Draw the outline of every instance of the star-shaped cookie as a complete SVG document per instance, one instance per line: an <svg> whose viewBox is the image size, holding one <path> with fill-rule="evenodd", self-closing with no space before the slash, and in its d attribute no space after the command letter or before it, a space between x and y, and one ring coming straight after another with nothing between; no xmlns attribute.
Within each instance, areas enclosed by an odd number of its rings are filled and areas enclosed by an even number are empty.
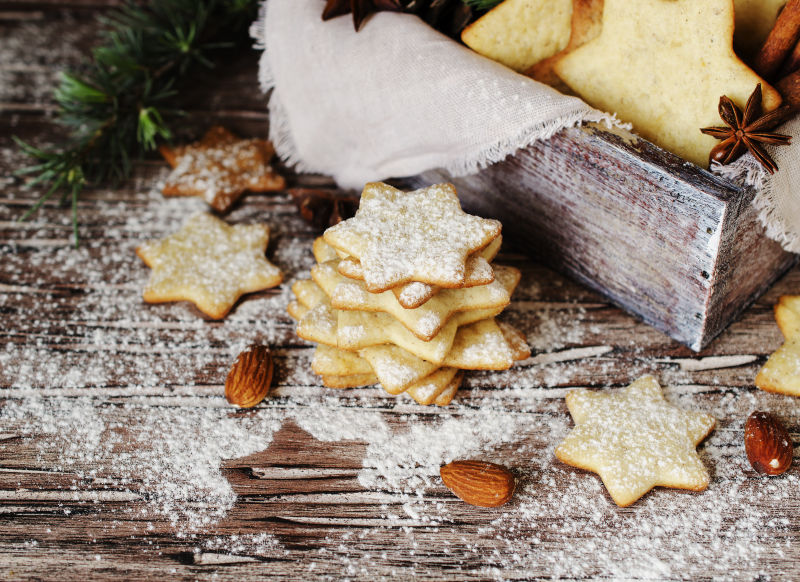
<svg viewBox="0 0 800 582"><path fill-rule="evenodd" d="M557 458L570 465L598 473L612 498L620 507L628 506L656 486L661 486L702 491L708 486L709 475L696 451L696 446L714 429L715 419L708 414L679 409L666 402L658 382L651 376L644 376L624 389L611 394L583 389L570 391L566 396L567 406L576 426L555 451Z"/></svg>
<svg viewBox="0 0 800 582"><path fill-rule="evenodd" d="M392 292L371 293L366 290L363 282L343 277L337 270L336 261L314 265L311 272L313 280L328 294L335 309L389 313L404 325L416 336L424 341L430 341L455 313L483 309L503 308L509 304L510 296L520 279L520 271L512 267L499 266L495 267L496 278L490 284L462 289L443 289L423 305L415 309L407 309L402 306Z"/></svg>
<svg viewBox="0 0 800 582"><path fill-rule="evenodd" d="M213 208L219 212L226 212L245 191L262 192L285 189L285 180L267 164L274 155L274 150L269 142L259 139L239 139L223 127L216 126L211 128L199 142L174 148L161 145L160 152L173 168L162 189L164 196L200 196Z"/></svg>
<svg viewBox="0 0 800 582"><path fill-rule="evenodd" d="M416 281L447 288L463 287L465 278L465 263L469 255L486 246L500 234L501 226L499 222L466 214L461 207L452 184L440 184L406 193L382 183L368 183L363 190L359 207L355 216L328 229L324 234L325 242L361 262L366 288L371 292L382 292L407 282Z"/></svg>
<svg viewBox="0 0 800 582"><path fill-rule="evenodd" d="M759 372L755 381L757 387L766 391L796 396L800 396L800 296L786 296L781 297L775 307L775 317L786 340L784 344L772 354L764 366Z"/></svg>
<svg viewBox="0 0 800 582"><path fill-rule="evenodd" d="M215 319L223 318L242 295L276 286L283 280L279 269L266 260L265 253L269 237L269 228L264 224L231 226L207 213L199 213L190 218L180 231L161 240L146 242L135 251L152 271L142 296L147 303L156 303L187 300L193 302L201 312Z"/></svg>
<svg viewBox="0 0 800 582"><path fill-rule="evenodd" d="M715 144L714 138L701 134L699 128L718 125L718 99L725 94L742 108L758 82L764 87L764 110L769 111L780 105L780 95L741 61L733 51L734 10L732 0L605 0L600 36L561 58L554 70L572 89L592 106L616 113L621 119L632 123L635 131L647 139L700 166L706 167L709 153Z"/></svg>

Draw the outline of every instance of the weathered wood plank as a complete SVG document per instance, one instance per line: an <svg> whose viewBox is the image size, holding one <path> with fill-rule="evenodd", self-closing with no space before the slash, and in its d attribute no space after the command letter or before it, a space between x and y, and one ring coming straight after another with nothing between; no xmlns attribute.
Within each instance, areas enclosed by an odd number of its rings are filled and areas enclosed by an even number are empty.
<svg viewBox="0 0 800 582"><path fill-rule="evenodd" d="M134 180L122 187L89 189L80 205L82 248L69 247L70 219L66 212L49 203L28 223L15 220L42 191L26 189L9 173L26 162L9 140L12 133L38 144L57 140L45 103L15 102L13 114L0 116L0 561L8 579L100 579L151 580L157 577L192 580L289 579L382 579L465 580L545 578L716 579L796 578L800 568L797 467L783 479L764 481L746 466L741 444L744 418L754 407L779 413L796 440L800 414L795 400L758 391L751 384L758 368L781 341L771 308L778 295L800 290L800 268L794 268L701 353L695 353L620 310L598 294L533 262L508 243L497 261L520 268L524 276L505 317L525 332L535 354L510 372L470 373L452 406L424 408L375 388L327 391L309 369L311 347L295 337L285 310L289 286L245 297L222 322L205 321L189 304L147 306L138 295L148 272L132 252L138 242L167 234L202 204L192 200L165 200L152 189L167 169L156 158L137 164ZM660 489L627 510L611 506L596 477L554 462L551 449L570 425L563 399L567 388L621 386L643 373L655 373L665 385L668 398L680 406L708 410L720 424L699 451L712 473L712 487L702 495ZM499 416L514 433L495 440L482 433L472 454L511 465L522 481L514 503L500 511L468 507L449 495L425 461L443 459ZM226 219L235 222L267 221L274 229L268 256L283 269L289 282L306 274L312 263L309 247L316 234L298 217L288 194L247 195ZM222 397L225 374L237 351L252 340L271 344L277 365L273 396L255 411L231 410ZM266 119L245 69L230 82L248 96L229 102L228 80L210 92L225 98L202 96L186 131L196 134L219 118L246 135L265 135ZM233 437L259 441L237 458L222 451ZM90 10L78 10L75 38L91 37ZM14 9L44 9L44 22L61 19L45 2L17 3ZM292 184L325 183L325 178L290 176ZM61 57L45 52L45 70L55 70ZM42 88L25 86L22 95L44 95ZM227 484L236 501L219 492ZM6 30L20 38L19 24ZM165 487L181 495L160 495ZM215 516L199 527L197 518Z"/></svg>
<svg viewBox="0 0 800 582"><path fill-rule="evenodd" d="M598 291L652 325L695 350L701 350L797 259L765 236L749 203L753 192L742 190L624 131L590 126L565 130L546 142L538 143L477 174L454 180L444 172L432 171L406 181L413 185L438 181L454 181L466 208L504 221L504 229L525 251Z"/></svg>

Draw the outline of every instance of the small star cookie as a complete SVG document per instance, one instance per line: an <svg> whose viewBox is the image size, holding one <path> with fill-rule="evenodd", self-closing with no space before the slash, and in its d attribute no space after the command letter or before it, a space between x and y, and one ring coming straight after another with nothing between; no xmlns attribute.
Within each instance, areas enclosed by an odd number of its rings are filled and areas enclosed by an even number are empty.
<svg viewBox="0 0 800 582"><path fill-rule="evenodd" d="M800 296L787 296L781 296L775 307L775 317L786 340L784 344L772 354L764 366L759 372L755 381L757 387L766 391L795 396L800 396Z"/></svg>
<svg viewBox="0 0 800 582"><path fill-rule="evenodd" d="M762 83L764 111L771 111L780 105L781 97L735 55L733 48L734 8L731 0L604 0L602 29L598 37L564 56L555 66L557 75L591 106L618 114L621 119L632 123L636 132L656 144L700 166L706 167L709 153L716 143L713 138L700 133L699 128L717 124L719 97L725 95L742 107L758 83Z"/></svg>
<svg viewBox="0 0 800 582"><path fill-rule="evenodd" d="M694 448L714 429L715 419L707 414L679 409L666 402L658 382L651 376L644 376L624 389L611 394L583 389L570 391L566 397L567 406L576 426L555 451L556 457L567 464L598 473L612 498L621 507L628 506L656 486L661 486L702 491L708 486L709 475Z"/></svg>
<svg viewBox="0 0 800 582"><path fill-rule="evenodd" d="M174 148L161 145L160 152L173 168L164 185L162 193L166 196L200 196L217 212L226 212L245 191L262 192L285 189L285 180L274 171L268 163L275 153L270 142L259 139L239 139L223 127L216 126L211 128L199 142Z"/></svg>
<svg viewBox="0 0 800 582"><path fill-rule="evenodd" d="M158 241L148 241L136 250L137 254L152 271L142 296L147 303L157 303L187 300L193 302L201 312L215 319L223 318L242 295L276 286L283 280L279 269L268 261L264 254L269 240L269 228L263 224L230 226L223 221L207 213L199 213L190 218L180 231Z"/></svg>
<svg viewBox="0 0 800 582"><path fill-rule="evenodd" d="M355 216L326 230L324 240L336 249L360 261L363 270L365 287L371 292L382 292L405 283L416 281L447 288L463 287L466 273L465 264L468 256L486 246L500 234L501 226L499 222L466 214L461 208L453 184L440 184L405 193L384 183L368 183L363 190L359 207Z"/></svg>

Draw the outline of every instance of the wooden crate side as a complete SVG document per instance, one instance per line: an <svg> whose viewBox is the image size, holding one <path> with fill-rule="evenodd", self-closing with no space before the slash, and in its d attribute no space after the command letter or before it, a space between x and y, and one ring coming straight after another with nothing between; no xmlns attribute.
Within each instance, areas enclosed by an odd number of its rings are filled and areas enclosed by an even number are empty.
<svg viewBox="0 0 800 582"><path fill-rule="evenodd" d="M414 179L415 185L451 179L456 185L465 208L477 214L502 219L505 233L522 245L523 250L608 296L611 300L681 342L697 350L708 335L706 310L710 305L711 280L704 275L715 273L727 208L738 204L745 193L716 177L628 133L605 131L594 126L563 130L549 140L534 145L475 175L454 179L440 171L428 172Z"/></svg>
<svg viewBox="0 0 800 582"><path fill-rule="evenodd" d="M723 232L728 233L721 242L716 269L710 276L712 287L705 311L706 319L702 336L693 349L699 350L706 346L759 297L783 274L797 262L799 256L783 250L780 244L768 238L758 218L757 211L748 201L738 210L731 208L724 222Z"/></svg>

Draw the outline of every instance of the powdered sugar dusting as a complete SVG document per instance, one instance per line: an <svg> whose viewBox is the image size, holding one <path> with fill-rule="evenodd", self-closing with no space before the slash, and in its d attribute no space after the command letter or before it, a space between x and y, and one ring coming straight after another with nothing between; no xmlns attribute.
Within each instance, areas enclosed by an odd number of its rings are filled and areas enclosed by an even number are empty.
<svg viewBox="0 0 800 582"><path fill-rule="evenodd" d="M285 309L291 297L290 284L311 268L310 241L283 236L282 218L241 205L227 219L235 225L264 221L276 230L267 257L287 274L285 285L244 298L223 321L207 322L188 304L145 305L140 295L149 272L133 252L141 242L171 233L204 204L200 199L168 199L145 191L135 193L136 209L121 203L91 201L105 238L85 236L78 251L68 247L69 217L53 214L19 227L19 238L4 247L2 308L12 332L0 350L1 439L19 437L34 451L32 469L58 470L75 478L57 492L65 499L123 500L119 520L164 520L201 565L256 560L294 560L299 574L376 579L393 577L512 579L549 578L727 579L779 575L775 565L794 555L798 479L795 469L771 481L752 474L741 448L744 417L754 408L780 410L791 430L800 422L789 400L749 389L759 361L742 360L736 368L689 367L657 350L634 347L652 340L656 333L631 319L618 341L611 327L579 303L530 314L512 304L507 317L533 341L535 356L508 371L470 373L452 405L432 411L373 389L325 392L310 369L312 350L297 339ZM614 506L597 476L561 464L552 452L573 426L563 402L568 389L584 386L622 386L644 373L655 373L663 383L666 400L682 409L705 411L718 419L718 427L698 450L712 477L708 490L700 493L656 489L625 510ZM357 451L356 467L340 501L284 499L281 514L269 513L278 496L260 496L266 515L289 518L279 527L270 518L249 523L256 531L235 535L221 526L241 506L239 483L224 474L226 461L269 449L278 430L293 421L316 439ZM469 508L446 492L438 477L439 465L457 458L479 458L509 465L520 478L514 501L494 511ZM237 411L225 403L221 387L230 364L241 349L256 341L276 345L276 384L272 397L254 411ZM316 525L307 547L283 542L291 519L297 528L311 512L320 523L332 513L331 526ZM558 278L546 270L526 264L525 278ZM520 295L538 300L531 283ZM587 344L596 333L610 344ZM5 496L39 493L4 489Z"/></svg>
<svg viewBox="0 0 800 582"><path fill-rule="evenodd" d="M381 183L372 183L365 186L356 216L328 229L325 234L325 241L361 261L365 284L370 291L383 290L412 280L452 287L462 285L465 277L465 262L469 254L483 247L500 234L499 222L468 215L462 211L453 187L447 184L441 184L415 191L405 193ZM405 236L397 238L397 232L402 232Z"/></svg>

